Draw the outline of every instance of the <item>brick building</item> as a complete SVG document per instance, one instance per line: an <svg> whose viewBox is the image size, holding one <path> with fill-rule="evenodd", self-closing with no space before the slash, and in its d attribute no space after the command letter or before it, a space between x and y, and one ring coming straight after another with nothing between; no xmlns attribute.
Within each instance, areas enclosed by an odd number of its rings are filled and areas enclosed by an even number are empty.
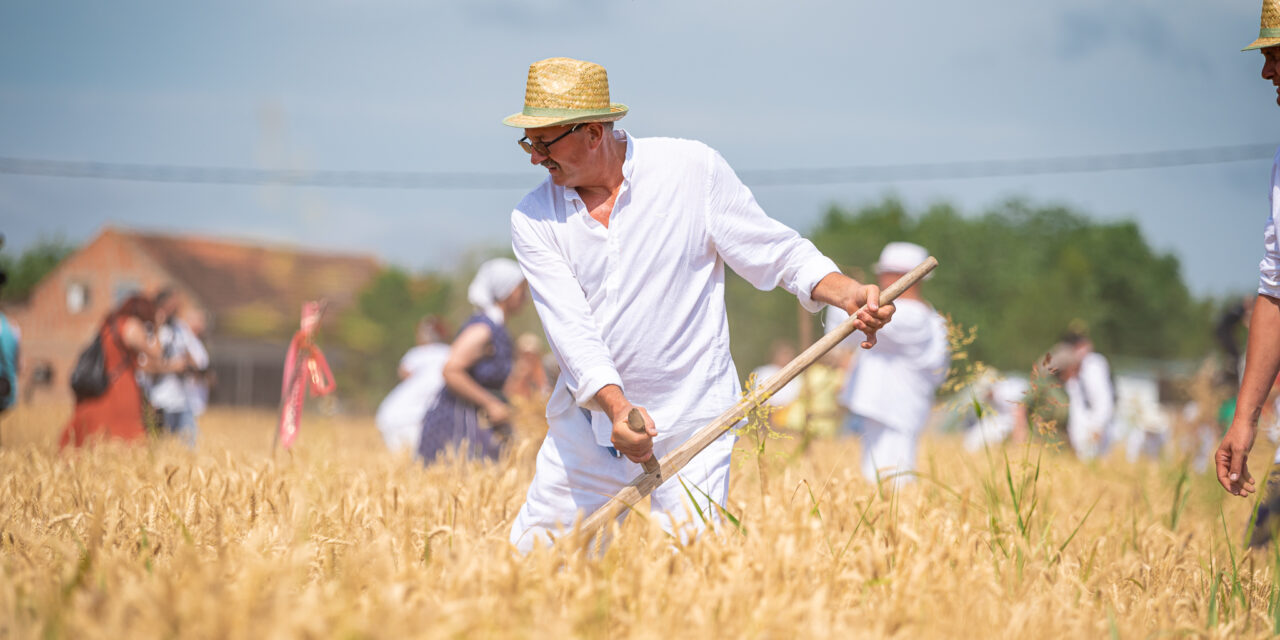
<svg viewBox="0 0 1280 640"><path fill-rule="evenodd" d="M171 286L183 300L183 315L193 327L203 324L215 380L209 401L213 404L272 406L278 403L284 350L298 323L302 301L322 298L327 301L326 325L354 302L357 294L381 267L369 256L308 251L294 248L190 236L159 235L106 228L41 280L24 306L6 309L6 313L21 326L23 369L29 374L47 363L52 373L50 384L32 388L34 400L72 401L67 375L80 351L91 341L101 321L121 300L136 292L150 294Z"/></svg>

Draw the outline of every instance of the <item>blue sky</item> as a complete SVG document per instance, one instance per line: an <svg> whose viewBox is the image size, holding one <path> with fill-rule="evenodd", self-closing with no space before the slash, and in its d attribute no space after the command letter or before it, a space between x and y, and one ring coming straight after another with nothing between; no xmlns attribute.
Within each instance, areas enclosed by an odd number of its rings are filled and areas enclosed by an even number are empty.
<svg viewBox="0 0 1280 640"><path fill-rule="evenodd" d="M498 120L519 109L529 62L558 54L592 60L608 67L614 99L633 108L621 125L639 136L662 135L700 139L717 148L740 171L1105 154L1280 141L1280 113L1272 87L1259 78L1261 54L1238 51L1256 36L1260 1L1061 0L948 3L577 0L436 2L376 1L166 3L119 0L110 3L0 2L0 156L149 164L305 169L527 173L530 188L543 178L513 142L521 135ZM446 269L471 253L508 245L508 215L523 189L389 190L168 184L0 175L0 227L15 250L45 236L84 241L105 224L168 231L192 231L368 252L411 269ZM1268 203L1269 159L1216 165L1084 174L812 186L759 186L755 195L770 214L804 232L833 203L855 207L893 193L917 209L946 199L972 214L1010 197L1066 204L1106 220L1135 219L1156 248L1176 254L1195 293L1216 295L1253 288Z"/></svg>

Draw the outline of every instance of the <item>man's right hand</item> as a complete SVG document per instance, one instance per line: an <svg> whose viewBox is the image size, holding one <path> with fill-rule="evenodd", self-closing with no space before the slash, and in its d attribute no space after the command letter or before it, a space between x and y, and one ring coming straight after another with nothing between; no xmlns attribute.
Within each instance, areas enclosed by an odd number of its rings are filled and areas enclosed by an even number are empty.
<svg viewBox="0 0 1280 640"><path fill-rule="evenodd" d="M1215 455L1216 471L1220 483L1229 493L1245 498L1256 491L1255 482L1247 467L1247 459L1254 442L1256 430L1247 424L1233 423L1223 439Z"/></svg>
<svg viewBox="0 0 1280 640"><path fill-rule="evenodd" d="M611 442L616 449L630 460L637 463L641 463L651 458L653 454L653 439L657 434L655 423L644 407L636 407L644 418L645 428L644 432L638 432L631 429L628 418L632 406L628 403L626 409L617 413L615 417L611 417L613 424Z"/></svg>
<svg viewBox="0 0 1280 640"><path fill-rule="evenodd" d="M652 419L643 407L635 407L626 397L619 386L610 384L600 389L595 396L596 401L610 419L613 425L611 439L613 447L633 462L640 463L652 457L652 440L657 434L656 427ZM634 408L638 408L645 421L645 432L634 432L630 427L628 419L630 412Z"/></svg>

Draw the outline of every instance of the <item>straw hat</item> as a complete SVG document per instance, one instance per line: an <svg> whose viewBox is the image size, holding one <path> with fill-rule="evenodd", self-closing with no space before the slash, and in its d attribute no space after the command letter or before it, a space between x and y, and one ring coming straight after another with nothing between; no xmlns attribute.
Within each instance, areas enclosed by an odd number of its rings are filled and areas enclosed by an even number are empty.
<svg viewBox="0 0 1280 640"><path fill-rule="evenodd" d="M627 114L628 106L617 103L611 103L606 69L598 64L567 58L550 58L530 64L523 110L504 119L503 124L519 128L537 128L596 121L616 121Z"/></svg>
<svg viewBox="0 0 1280 640"><path fill-rule="evenodd" d="M1263 0L1259 37L1242 51L1265 48L1280 45L1280 0Z"/></svg>

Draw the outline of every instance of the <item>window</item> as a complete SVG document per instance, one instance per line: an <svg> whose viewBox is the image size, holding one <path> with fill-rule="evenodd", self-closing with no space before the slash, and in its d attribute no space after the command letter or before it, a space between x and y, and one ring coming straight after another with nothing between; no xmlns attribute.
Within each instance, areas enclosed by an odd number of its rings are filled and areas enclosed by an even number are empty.
<svg viewBox="0 0 1280 640"><path fill-rule="evenodd" d="M85 310L89 304L89 290L86 284L82 282L73 282L67 285L66 298L67 311L72 314L77 314Z"/></svg>

